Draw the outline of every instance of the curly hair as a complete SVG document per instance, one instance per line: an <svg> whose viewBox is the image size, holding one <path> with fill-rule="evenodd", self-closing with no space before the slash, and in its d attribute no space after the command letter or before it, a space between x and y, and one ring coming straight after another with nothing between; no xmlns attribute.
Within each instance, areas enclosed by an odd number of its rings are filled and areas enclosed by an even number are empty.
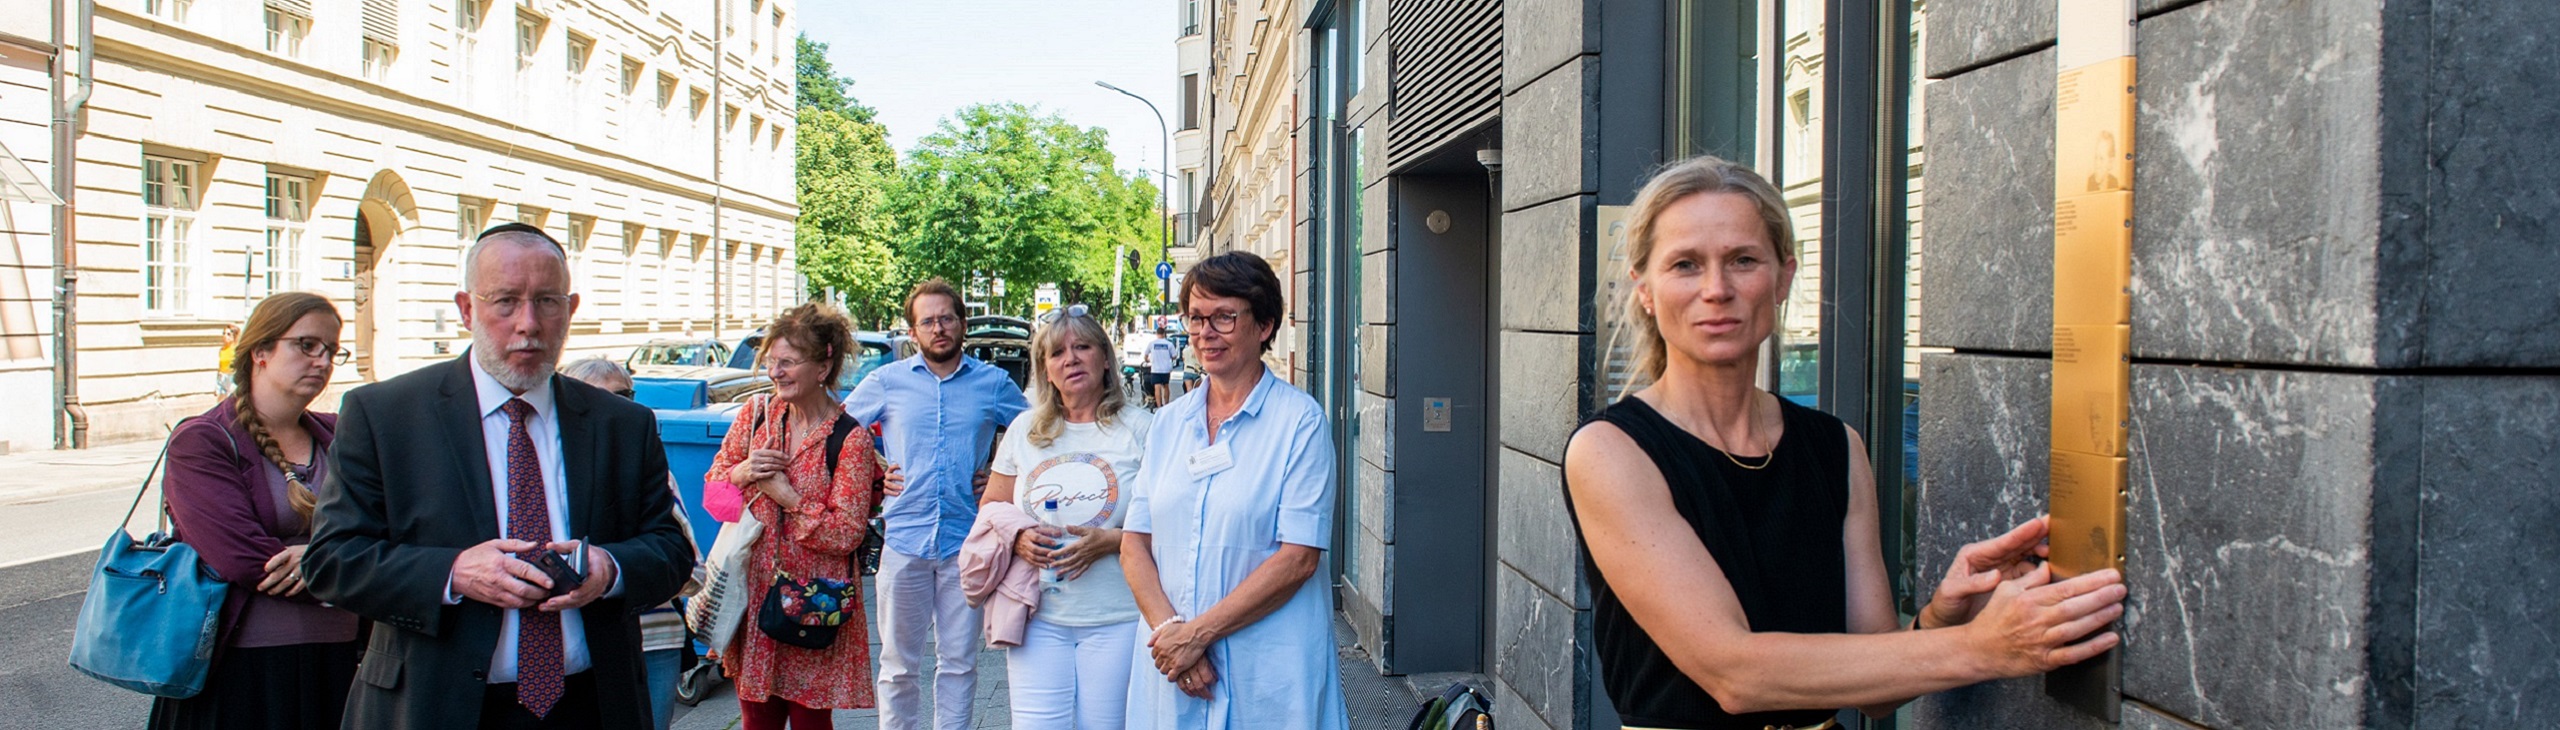
<svg viewBox="0 0 2560 730"><path fill-rule="evenodd" d="M833 387L841 373L846 355L853 350L852 327L848 316L833 304L823 301L811 301L787 310L765 329L766 346L757 354L760 365L769 361L773 341L788 342L795 348L826 363L826 374L823 382Z"/></svg>

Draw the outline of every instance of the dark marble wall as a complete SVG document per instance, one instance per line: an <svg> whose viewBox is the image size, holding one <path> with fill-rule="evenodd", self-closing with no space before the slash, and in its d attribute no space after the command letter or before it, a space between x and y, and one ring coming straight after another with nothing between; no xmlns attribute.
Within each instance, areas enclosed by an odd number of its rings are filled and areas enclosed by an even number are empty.
<svg viewBox="0 0 2560 730"><path fill-rule="evenodd" d="M2560 565L2560 392L2560 137L2560 80L2533 61L2560 52L2560 4L2469 0L2142 0L2139 5L2133 400L2123 726L2141 728L2476 727L2560 716L2560 635L2544 628ZM1941 0L1931 3L1928 73L1929 231L1923 344L1956 350L1924 359L1918 562L1925 584L1960 545L2043 510L2049 409L2049 290L2054 0ZM1918 728L2068 728L2098 725L2045 697L2032 677L1924 697L1905 713Z"/></svg>

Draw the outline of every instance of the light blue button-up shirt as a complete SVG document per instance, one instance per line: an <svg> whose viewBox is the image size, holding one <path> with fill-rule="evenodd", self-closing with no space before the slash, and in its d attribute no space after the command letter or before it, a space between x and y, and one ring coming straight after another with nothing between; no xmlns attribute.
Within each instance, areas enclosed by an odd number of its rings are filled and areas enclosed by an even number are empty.
<svg viewBox="0 0 2560 730"><path fill-rule="evenodd" d="M887 547L911 556L943 560L956 555L975 520L978 500L972 477L987 465L996 431L1028 408L1027 400L1003 369L963 355L960 366L947 377L936 377L920 354L878 368L860 383L845 401L845 411L864 426L881 425L883 452L903 471L907 486L901 495L887 499L884 512Z"/></svg>
<svg viewBox="0 0 2560 730"><path fill-rule="evenodd" d="M1328 550L1337 495L1330 425L1318 401L1266 371L1239 408L1222 423L1214 444L1207 433L1207 388L1190 391L1157 414L1124 524L1126 532L1149 534L1160 583L1177 614L1194 618L1224 600L1286 543ZM1167 730L1196 728L1342 730L1349 725L1333 646L1329 554L1281 607L1210 646L1209 656L1219 676L1208 701L1185 695L1158 673L1149 652L1138 650L1132 658L1127 727ZM1223 446L1228 465L1221 469L1195 461L1192 456Z"/></svg>

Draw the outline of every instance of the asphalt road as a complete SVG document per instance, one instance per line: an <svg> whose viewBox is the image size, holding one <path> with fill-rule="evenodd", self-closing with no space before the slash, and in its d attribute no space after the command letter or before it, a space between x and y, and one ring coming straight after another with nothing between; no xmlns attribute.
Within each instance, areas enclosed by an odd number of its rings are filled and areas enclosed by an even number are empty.
<svg viewBox="0 0 2560 730"><path fill-rule="evenodd" d="M150 698L108 685L79 673L66 664L72 637L95 552L61 557L0 569L0 726L25 730L48 728L140 728L148 719Z"/></svg>

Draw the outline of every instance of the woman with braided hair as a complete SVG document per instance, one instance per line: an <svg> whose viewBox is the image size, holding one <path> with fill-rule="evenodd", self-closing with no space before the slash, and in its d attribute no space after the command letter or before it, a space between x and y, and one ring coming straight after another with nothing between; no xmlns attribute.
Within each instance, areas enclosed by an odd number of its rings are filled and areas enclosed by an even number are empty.
<svg viewBox="0 0 2560 730"><path fill-rule="evenodd" d="M171 436L164 490L178 538L195 548L206 564L232 585L225 602L214 666L204 690L190 699L157 699L151 716L151 728L337 728L360 652L358 617L310 598L299 570L316 500L312 488L322 480L336 416L308 410L350 354L339 345L343 321L333 304L319 295L299 292L274 295L259 303L241 330L230 375L237 388L205 414L182 422Z"/></svg>

